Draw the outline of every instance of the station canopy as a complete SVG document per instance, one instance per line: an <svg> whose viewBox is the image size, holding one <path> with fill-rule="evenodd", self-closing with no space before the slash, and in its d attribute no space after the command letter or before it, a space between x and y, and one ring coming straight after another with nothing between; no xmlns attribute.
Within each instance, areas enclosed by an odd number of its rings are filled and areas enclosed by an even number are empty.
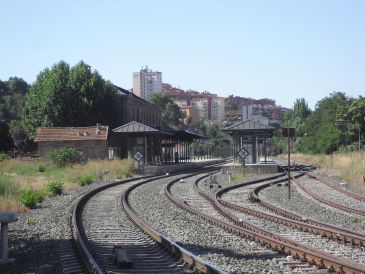
<svg viewBox="0 0 365 274"><path fill-rule="evenodd" d="M124 135L143 136L148 136L152 134L160 135L162 137L176 138L177 139L187 141L191 141L195 139L202 139L206 137L187 130L166 130L156 129L152 127L143 124L135 121L131 122L123 125L112 130L115 133L119 133Z"/></svg>
<svg viewBox="0 0 365 274"><path fill-rule="evenodd" d="M246 121L241 122L225 128L222 130L233 136L255 136L265 138L272 138L273 134L276 129L270 126L264 125L250 120L246 120Z"/></svg>

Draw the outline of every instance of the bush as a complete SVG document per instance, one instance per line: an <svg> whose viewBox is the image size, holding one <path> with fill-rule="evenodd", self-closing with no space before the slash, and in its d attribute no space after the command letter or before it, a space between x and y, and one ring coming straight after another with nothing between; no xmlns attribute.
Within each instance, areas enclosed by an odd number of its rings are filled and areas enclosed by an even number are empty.
<svg viewBox="0 0 365 274"><path fill-rule="evenodd" d="M37 169L38 171L39 172L44 172L46 169L46 167L42 165L40 165L40 167L39 165Z"/></svg>
<svg viewBox="0 0 365 274"><path fill-rule="evenodd" d="M0 161L2 161L10 159L10 156L5 153L1 152L0 153Z"/></svg>
<svg viewBox="0 0 365 274"><path fill-rule="evenodd" d="M21 199L21 203L26 207L31 208L35 208L36 204L42 202L44 198L44 194L43 193L38 191L34 191L34 190L29 188L29 189L24 190L22 191L20 199Z"/></svg>
<svg viewBox="0 0 365 274"><path fill-rule="evenodd" d="M53 182L49 184L48 183L47 189L50 194L51 192L51 195L60 195L62 193L63 189L63 183L59 182Z"/></svg>
<svg viewBox="0 0 365 274"><path fill-rule="evenodd" d="M56 149L52 150L49 154L49 157L52 161L54 163L59 167L65 167L66 165L70 165L78 163L81 163L86 161L86 157L84 153L73 148L69 147L65 147L65 148Z"/></svg>
<svg viewBox="0 0 365 274"><path fill-rule="evenodd" d="M90 185L93 181L93 176L89 175L86 175L78 177L78 184L81 186Z"/></svg>

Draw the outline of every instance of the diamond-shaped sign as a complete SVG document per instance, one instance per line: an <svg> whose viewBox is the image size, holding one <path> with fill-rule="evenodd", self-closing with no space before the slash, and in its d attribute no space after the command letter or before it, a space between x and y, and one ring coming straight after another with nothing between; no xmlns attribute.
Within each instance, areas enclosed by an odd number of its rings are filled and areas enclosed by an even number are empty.
<svg viewBox="0 0 365 274"><path fill-rule="evenodd" d="M139 163L143 157L144 157L142 153L138 152L136 152L133 157L134 157L134 159L138 161Z"/></svg>
<svg viewBox="0 0 365 274"><path fill-rule="evenodd" d="M244 160L249 154L249 153L246 149L242 147L239 151L238 154L239 157Z"/></svg>

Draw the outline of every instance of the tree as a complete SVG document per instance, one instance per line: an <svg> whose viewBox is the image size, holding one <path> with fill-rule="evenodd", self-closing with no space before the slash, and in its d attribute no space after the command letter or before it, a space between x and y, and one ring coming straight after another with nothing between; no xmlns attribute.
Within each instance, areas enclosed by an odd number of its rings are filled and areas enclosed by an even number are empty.
<svg viewBox="0 0 365 274"><path fill-rule="evenodd" d="M89 126L97 123L97 122L114 126L119 124L121 117L121 106L119 97L113 85L109 82L104 80L99 73L95 71L91 71L91 67L81 61L80 63L71 68L63 60L58 63L53 65L51 69L47 68L39 74L36 81L30 88L28 99L23 110L21 124L29 136L33 137L37 127Z"/></svg>
<svg viewBox="0 0 365 274"><path fill-rule="evenodd" d="M152 93L148 99L149 102L156 105L157 107L161 109L161 114L162 126L166 128L166 127L173 126L182 127L183 123L182 121L186 116L185 112L183 112L179 106L175 103L167 96L162 93Z"/></svg>
<svg viewBox="0 0 365 274"><path fill-rule="evenodd" d="M337 126L336 125L336 121L338 117L338 113L342 113L348 107L349 100L343 92L335 92L330 94L331 95L321 100L316 104L316 108L311 115L307 117L304 122L303 131L305 136L301 139L297 146L298 151L306 153L330 153L336 150L337 143L341 141L341 136Z"/></svg>
<svg viewBox="0 0 365 274"><path fill-rule="evenodd" d="M26 96L29 90L28 84L21 78L16 77L12 77L8 79L10 80L4 82L0 80L0 120L3 120L9 123L13 120L20 118L20 113L26 99Z"/></svg>

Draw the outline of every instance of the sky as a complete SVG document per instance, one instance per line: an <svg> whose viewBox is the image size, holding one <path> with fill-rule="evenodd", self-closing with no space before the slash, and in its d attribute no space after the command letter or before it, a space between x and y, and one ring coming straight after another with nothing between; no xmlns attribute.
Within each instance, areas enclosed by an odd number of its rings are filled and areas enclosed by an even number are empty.
<svg viewBox="0 0 365 274"><path fill-rule="evenodd" d="M365 1L359 0L266 0L241 1L237 0L91 0L52 0L36 1L0 0L0 80L4 81L13 76L20 77L32 84L42 70L62 60L73 66L82 60L100 73L104 78L126 89L132 88L132 73L147 65L150 69L162 72L163 82L180 88L211 92L221 96L233 95L258 99L263 98L273 98L279 106L292 107L296 98L305 98L312 110L318 101L336 91L342 91L352 98L365 94Z"/></svg>

